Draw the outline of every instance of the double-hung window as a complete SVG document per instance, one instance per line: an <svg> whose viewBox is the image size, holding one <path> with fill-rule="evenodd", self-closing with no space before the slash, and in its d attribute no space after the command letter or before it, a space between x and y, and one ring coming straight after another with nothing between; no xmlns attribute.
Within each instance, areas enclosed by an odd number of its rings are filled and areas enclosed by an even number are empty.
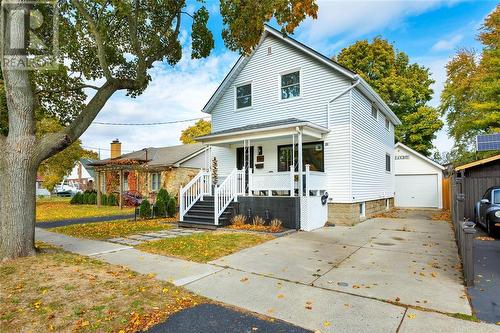
<svg viewBox="0 0 500 333"><path fill-rule="evenodd" d="M288 99L300 96L300 71L297 71L281 75L281 89L280 94L282 100Z"/></svg>
<svg viewBox="0 0 500 333"><path fill-rule="evenodd" d="M386 116L385 121L385 126L387 130L390 130L390 122L388 118Z"/></svg>
<svg viewBox="0 0 500 333"><path fill-rule="evenodd" d="M250 107L252 106L252 88L251 83L247 83L249 84L240 85L236 87L236 108L239 109Z"/></svg>
<svg viewBox="0 0 500 333"><path fill-rule="evenodd" d="M157 191L160 189L160 185L161 181L160 173L152 173L151 176L151 190L153 191Z"/></svg>
<svg viewBox="0 0 500 333"><path fill-rule="evenodd" d="M371 112L372 117L375 119L377 119L378 111L377 107L374 105L372 105Z"/></svg>

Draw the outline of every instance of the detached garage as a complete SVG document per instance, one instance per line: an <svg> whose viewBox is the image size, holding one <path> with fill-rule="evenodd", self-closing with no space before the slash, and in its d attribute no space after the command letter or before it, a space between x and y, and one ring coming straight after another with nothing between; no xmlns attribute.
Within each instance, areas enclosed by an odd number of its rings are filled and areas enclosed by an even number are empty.
<svg viewBox="0 0 500 333"><path fill-rule="evenodd" d="M397 143L395 147L395 207L418 208L442 208L442 175L445 168L437 163L408 147L401 143Z"/></svg>

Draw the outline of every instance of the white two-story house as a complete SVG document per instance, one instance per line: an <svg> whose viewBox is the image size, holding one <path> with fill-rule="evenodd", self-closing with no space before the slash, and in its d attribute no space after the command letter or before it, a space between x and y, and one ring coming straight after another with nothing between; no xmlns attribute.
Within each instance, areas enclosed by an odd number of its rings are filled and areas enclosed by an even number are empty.
<svg viewBox="0 0 500 333"><path fill-rule="evenodd" d="M209 223L222 224L228 223L227 207L237 206L241 214L280 218L286 226L308 230L322 226L327 222L352 225L371 215L392 207L395 189L394 162L394 128L401 122L381 98L361 77L308 47L266 25L261 41L250 56L241 56L202 110L212 116L212 133L197 139L211 147L211 169L200 175L181 191L181 222L204 222L203 213L209 212L215 219ZM214 182L215 177L217 187L206 185Z"/></svg>

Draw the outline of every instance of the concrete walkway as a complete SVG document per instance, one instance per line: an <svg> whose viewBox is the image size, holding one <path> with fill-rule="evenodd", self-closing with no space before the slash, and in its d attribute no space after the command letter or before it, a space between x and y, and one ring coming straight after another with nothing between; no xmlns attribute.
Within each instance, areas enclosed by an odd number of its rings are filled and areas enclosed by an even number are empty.
<svg viewBox="0 0 500 333"><path fill-rule="evenodd" d="M302 232L270 241L260 245L217 260L209 264L200 264L142 252L127 246L105 242L81 240L37 229L37 240L61 246L67 250L97 258L115 264L123 265L140 273L156 273L157 278L182 285L196 293L228 304L282 320L313 331L330 332L500 332L500 326L459 320L433 311L470 313L470 307L466 299L461 297L464 290L457 272L453 267L457 260L453 242L449 238L449 225L445 222L403 219L379 219L367 221L352 228L344 227L325 228L309 233ZM417 305L431 312L425 312L412 309L407 305ZM425 276L420 275L416 268L425 268ZM387 301L404 303L396 305ZM430 274L437 270L435 278Z"/></svg>

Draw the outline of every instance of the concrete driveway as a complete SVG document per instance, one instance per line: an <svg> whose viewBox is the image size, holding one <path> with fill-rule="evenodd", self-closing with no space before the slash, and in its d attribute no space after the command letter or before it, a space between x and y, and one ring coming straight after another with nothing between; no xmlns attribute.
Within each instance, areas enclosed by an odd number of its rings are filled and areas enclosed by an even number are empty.
<svg viewBox="0 0 500 333"><path fill-rule="evenodd" d="M218 272L187 285L188 289L211 298L284 320L306 328L323 332L355 331L388 332L418 331L424 328L418 322L410 320L416 316L426 316L424 312L409 309L408 305L435 312L450 327L456 327L457 333L468 327L469 323L446 316L438 313L453 313L472 314L462 281L458 255L450 223L443 221L433 221L420 216L402 219L372 219L352 227L327 227L311 232L300 232L265 243L216 260L210 263L226 268ZM496 327L487 326L484 332L497 331Z"/></svg>

